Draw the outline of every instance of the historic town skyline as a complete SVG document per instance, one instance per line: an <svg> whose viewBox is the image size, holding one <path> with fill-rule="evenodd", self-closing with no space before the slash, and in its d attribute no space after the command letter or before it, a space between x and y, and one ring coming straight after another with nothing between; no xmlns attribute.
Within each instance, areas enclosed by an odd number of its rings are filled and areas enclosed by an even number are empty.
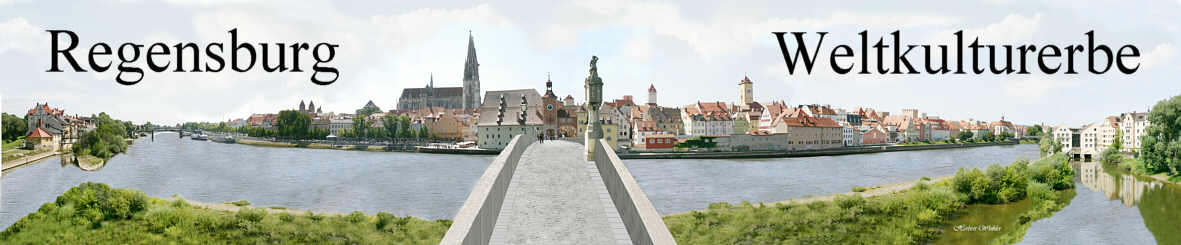
<svg viewBox="0 0 1181 245"><path fill-rule="evenodd" d="M2 93L4 112L19 114L35 103L47 103L84 114L103 112L138 122L222 121L261 112L287 109L300 100L312 100L325 110L349 112L372 100L382 108L395 109L402 89L425 87L432 78L439 87L461 87L469 30L480 53L481 90L486 91L531 88L541 91L548 76L560 98L571 94L580 102L585 59L595 54L603 58L604 99L615 99L629 94L642 101L651 83L660 91L660 105L681 106L700 101L739 101L734 87L745 76L755 81L754 101L786 101L790 104L828 104L844 108L866 106L886 111L914 108L953 119L996 120L1003 116L1022 124L1042 123L1076 125L1092 121L1098 115L1143 110L1181 88L1169 75L1179 71L1176 47L1181 31L1176 27L1140 24L1178 16L1181 2L1164 1L1134 6L1110 6L1103 2L1066 7L1041 2L1017 11L1012 2L995 1L949 6L885 6L878 3L848 4L839 9L813 6L788 6L755 2L733 6L644 2L439 4L434 6L385 6L366 4L311 2L287 7L251 1L210 2L196 1L81 3L73 8L52 10L70 13L67 18L50 18L31 1L0 1L1 66L7 77ZM771 31L831 31L833 40L853 40L852 29L880 34L901 28L912 38L937 43L951 30L962 29L1000 43L1055 43L1079 41L1079 33L1092 29L1108 38L1119 37L1142 48L1141 70L1133 75L1024 76L1020 75L911 76L907 75L837 76L821 73L788 77ZM92 39L110 42L203 42L223 38L226 28L249 30L244 38L263 41L293 40L341 42L337 66L347 71L341 81L326 88L307 83L305 74L230 73L206 74L155 74L136 86L122 86L111 82L112 73L46 73L48 28L70 28ZM138 14L135 8L152 5L174 11ZM968 15L945 15L945 11L977 8ZM123 22L136 22L138 28L117 28Z"/></svg>

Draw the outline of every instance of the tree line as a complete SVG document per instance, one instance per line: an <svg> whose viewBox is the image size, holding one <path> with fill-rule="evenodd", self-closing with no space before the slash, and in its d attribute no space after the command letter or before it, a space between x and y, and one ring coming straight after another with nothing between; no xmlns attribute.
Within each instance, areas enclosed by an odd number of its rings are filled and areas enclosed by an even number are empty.
<svg viewBox="0 0 1181 245"><path fill-rule="evenodd" d="M234 132L244 134L253 137L271 137L284 139L307 140L325 140L333 131L326 128L312 126L312 119L309 115L293 110L284 110L279 112L274 127L268 128L257 126L247 126L233 127L224 122L217 123L197 122L186 123L181 126L186 130L200 130L216 132ZM424 125L415 128L410 117L405 115L386 114L379 119L380 128L373 125L366 119L371 114L359 114L353 117L349 128L338 130L339 134L334 136L341 138L358 139L437 139L437 135L433 133Z"/></svg>

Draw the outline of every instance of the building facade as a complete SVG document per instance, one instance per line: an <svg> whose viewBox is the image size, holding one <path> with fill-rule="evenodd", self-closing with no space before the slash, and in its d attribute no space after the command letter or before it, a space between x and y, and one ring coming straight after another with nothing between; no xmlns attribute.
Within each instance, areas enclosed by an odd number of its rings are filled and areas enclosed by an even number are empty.
<svg viewBox="0 0 1181 245"><path fill-rule="evenodd" d="M541 96L533 89L520 89L518 90L487 91L484 97L484 101L480 108L480 117L477 126L477 144L479 148L488 149L503 149L517 135L524 135L524 137L536 137L542 133L543 124L539 110L541 106Z"/></svg>

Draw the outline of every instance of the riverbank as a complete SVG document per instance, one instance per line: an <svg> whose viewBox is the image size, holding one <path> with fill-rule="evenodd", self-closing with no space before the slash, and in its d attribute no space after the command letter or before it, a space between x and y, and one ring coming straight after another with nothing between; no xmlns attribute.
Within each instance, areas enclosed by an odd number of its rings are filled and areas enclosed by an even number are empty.
<svg viewBox="0 0 1181 245"><path fill-rule="evenodd" d="M331 243L354 244L437 244L450 225L450 220L429 221L413 217L398 217L381 211L373 216L358 212L342 215L306 212L302 213L273 208L228 207L221 205L196 203L177 198L169 200L149 197L139 191L109 188L106 184L88 182L70 189L53 202L44 204L38 211L27 216L0 233L0 244L83 244L98 241L121 244L155 244L164 243L203 244L214 240L221 243L244 244L270 243L275 244L316 244Z"/></svg>
<svg viewBox="0 0 1181 245"><path fill-rule="evenodd" d="M1073 190L1074 172L1062 157L1033 164L990 165L986 171L961 169L955 176L887 185L852 193L806 198L774 203L713 203L705 210L668 215L663 218L679 244L730 244L741 243L764 244L792 241L802 243L833 244L859 243L906 244L934 242L951 232L959 232L958 227L948 227L949 223L965 215L965 209L980 207L989 207L1028 200L1030 208L1014 214L1017 222L992 239L1001 243L1018 242L1031 221L1050 216L1070 202L1060 192Z"/></svg>
<svg viewBox="0 0 1181 245"><path fill-rule="evenodd" d="M773 158L796 157L829 156L906 151L948 149L1006 145L1014 145L1019 144L1016 142L992 142L986 143L946 144L912 145L894 145L872 146L846 147L827 149L790 151L758 151L736 152L732 151L728 152L654 152L632 153L622 153L618 154L621 159L723 159L746 158Z"/></svg>
<svg viewBox="0 0 1181 245"><path fill-rule="evenodd" d="M246 145L266 147L286 147L297 148L320 149L345 150L381 152L414 152L415 148L400 147L378 146L357 145L337 144L327 144L317 143L299 144L284 142L257 140L243 139L237 139L234 143Z"/></svg>
<svg viewBox="0 0 1181 245"><path fill-rule="evenodd" d="M37 153L31 156L27 156L17 159L10 161L4 161L2 164L2 172L7 172L11 169L14 169L28 164L35 163L47 158L56 156L62 153L54 151L47 151L45 152Z"/></svg>

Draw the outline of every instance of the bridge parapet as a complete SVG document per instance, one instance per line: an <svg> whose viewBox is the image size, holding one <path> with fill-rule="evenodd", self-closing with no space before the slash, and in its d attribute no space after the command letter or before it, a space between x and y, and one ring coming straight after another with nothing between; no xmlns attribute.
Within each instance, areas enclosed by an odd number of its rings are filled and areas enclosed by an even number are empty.
<svg viewBox="0 0 1181 245"><path fill-rule="evenodd" d="M633 244L645 245L650 244L677 244L661 217L627 168L616 154L609 146L605 139L600 139L595 144L595 153L594 162L613 202L625 226Z"/></svg>
<svg viewBox="0 0 1181 245"><path fill-rule="evenodd" d="M510 183L522 154L527 147L536 140L532 137L524 137L517 135L492 162L474 186L470 195L456 215L452 224L445 235L440 244L488 244L494 229Z"/></svg>

